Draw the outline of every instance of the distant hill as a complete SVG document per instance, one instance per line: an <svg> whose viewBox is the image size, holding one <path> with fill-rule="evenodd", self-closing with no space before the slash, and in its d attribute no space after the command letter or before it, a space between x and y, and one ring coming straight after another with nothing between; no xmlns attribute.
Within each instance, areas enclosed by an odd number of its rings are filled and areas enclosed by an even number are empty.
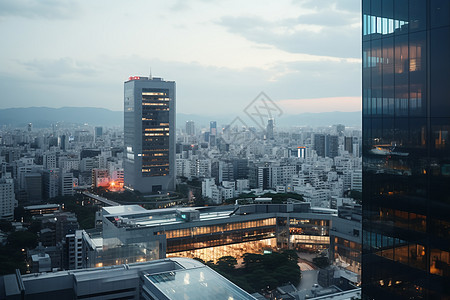
<svg viewBox="0 0 450 300"><path fill-rule="evenodd" d="M0 125L8 125L14 127L22 127L31 122L35 128L50 127L53 123L62 122L72 124L85 124L107 126L123 126L123 111L113 111L103 108L81 107L67 107L59 108L37 107L31 107L29 108L18 108L0 109ZM328 126L340 123L349 126L361 127L361 111L355 112L337 112L315 113L306 113L295 115L283 115L275 120L276 126ZM231 117L198 115L177 113L177 127L184 128L185 121L193 120L197 126L203 126L208 127L210 121L217 121L218 126L229 124L235 118L234 114L229 116ZM253 126L252 122L247 116L241 117L248 126Z"/></svg>
<svg viewBox="0 0 450 300"><path fill-rule="evenodd" d="M92 125L113 126L123 126L123 112L119 111L112 111L104 108L82 107L64 107L60 108L38 107L31 107L27 108L20 108L0 109L0 125L9 125L15 127L22 127L29 123L33 123L33 126L39 128L48 127L57 122L61 122L77 124L82 124L87 123Z"/></svg>

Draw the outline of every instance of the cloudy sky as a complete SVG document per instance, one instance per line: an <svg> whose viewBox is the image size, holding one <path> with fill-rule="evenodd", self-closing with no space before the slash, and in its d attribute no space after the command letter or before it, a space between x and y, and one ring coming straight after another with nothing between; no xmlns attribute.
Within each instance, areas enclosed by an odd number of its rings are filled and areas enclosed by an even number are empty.
<svg viewBox="0 0 450 300"><path fill-rule="evenodd" d="M153 76L176 81L177 87L177 113L220 115L238 113L262 91L277 103L286 114L328 111L360 111L361 82L360 59L360 0L246 0L211 1L203 0L136 0L132 1L104 0L0 0L0 108L40 106L56 107L73 106L88 106L123 110L123 82L131 75L148 76L151 68Z"/></svg>

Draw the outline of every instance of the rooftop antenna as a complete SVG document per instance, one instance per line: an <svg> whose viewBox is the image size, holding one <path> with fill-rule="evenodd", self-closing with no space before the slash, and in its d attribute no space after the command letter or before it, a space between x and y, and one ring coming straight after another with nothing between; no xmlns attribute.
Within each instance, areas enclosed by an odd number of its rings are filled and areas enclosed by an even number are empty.
<svg viewBox="0 0 450 300"><path fill-rule="evenodd" d="M149 79L152 80L153 79L152 75L152 71L150 66L150 70Z"/></svg>

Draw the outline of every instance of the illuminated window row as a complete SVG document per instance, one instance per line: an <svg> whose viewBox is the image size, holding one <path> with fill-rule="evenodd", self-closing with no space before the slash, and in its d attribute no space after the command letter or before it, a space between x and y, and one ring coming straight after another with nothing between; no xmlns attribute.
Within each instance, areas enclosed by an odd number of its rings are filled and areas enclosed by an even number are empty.
<svg viewBox="0 0 450 300"><path fill-rule="evenodd" d="M154 95L158 95L156 96L160 95L164 96L167 94L163 92L142 92L143 97L145 94L145 96L150 95L150 96Z"/></svg>
<svg viewBox="0 0 450 300"><path fill-rule="evenodd" d="M169 171L169 169L167 168L153 168L149 169L143 168L142 171L144 173L151 173L156 172L154 173Z"/></svg>
<svg viewBox="0 0 450 300"><path fill-rule="evenodd" d="M376 252L375 254L390 260L396 261L400 263L405 264L417 269L426 270L426 249L423 245L417 244L407 244L406 242L397 240L392 247Z"/></svg>
<svg viewBox="0 0 450 300"><path fill-rule="evenodd" d="M222 233L220 232L216 234L208 235L202 235L190 236L179 239L171 239L167 240L167 253L189 250L198 249L207 247L231 244L260 240L268 238L275 237L275 227L266 227L264 228L254 228L244 232L236 231L231 231Z"/></svg>
<svg viewBox="0 0 450 300"><path fill-rule="evenodd" d="M169 130L168 126L167 128L145 128L145 131L169 131Z"/></svg>
<svg viewBox="0 0 450 300"><path fill-rule="evenodd" d="M184 251L172 253L169 253L165 256L170 257L174 257L181 256L179 257L199 258L205 261L212 261L216 262L220 258L224 256L232 256L238 258L244 253L262 254L264 250L273 249L271 250L276 250L276 238L271 238L258 241L252 241L248 242L229 245L217 246L187 251Z"/></svg>
<svg viewBox="0 0 450 300"><path fill-rule="evenodd" d="M207 226L182 229L160 232L157 234L166 234L166 239L175 238L189 236L205 234L209 234L219 232L235 230L239 230L258 227L269 226L273 226L277 223L275 218L270 218L268 219L260 220L243 222L231 223L220 225Z"/></svg>
<svg viewBox="0 0 450 300"><path fill-rule="evenodd" d="M299 243L318 244L329 244L330 238L329 240L329 236L325 236L307 235L291 235L290 238L290 242L293 243Z"/></svg>
<svg viewBox="0 0 450 300"><path fill-rule="evenodd" d="M291 218L290 221L290 225L294 225L292 226L299 225L308 225L325 226L329 226L329 221L325 220L317 220L301 219Z"/></svg>
<svg viewBox="0 0 450 300"><path fill-rule="evenodd" d="M168 164L151 164L147 165L142 165L145 167L155 168L160 167L167 167L170 165Z"/></svg>
<svg viewBox="0 0 450 300"><path fill-rule="evenodd" d="M414 213L391 209L381 208L379 212L379 220L383 222L387 221L388 222L393 222L396 227L417 231L426 232L426 216Z"/></svg>
<svg viewBox="0 0 450 300"><path fill-rule="evenodd" d="M169 135L168 131L167 133L145 133L145 136L169 136Z"/></svg>
<svg viewBox="0 0 450 300"><path fill-rule="evenodd" d="M361 250L361 244L338 237L335 237L335 244L337 245L341 245L345 247L357 250Z"/></svg>
<svg viewBox="0 0 450 300"><path fill-rule="evenodd" d="M169 104L165 103L142 103L142 105L147 106L166 106Z"/></svg>

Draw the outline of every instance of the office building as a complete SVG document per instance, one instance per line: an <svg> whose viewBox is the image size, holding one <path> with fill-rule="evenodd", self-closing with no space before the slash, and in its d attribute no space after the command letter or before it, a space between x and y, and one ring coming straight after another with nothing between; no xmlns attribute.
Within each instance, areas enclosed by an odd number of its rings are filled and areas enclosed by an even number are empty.
<svg viewBox="0 0 450 300"><path fill-rule="evenodd" d="M266 138L269 140L273 140L274 138L274 121L273 119L269 119L268 122L266 129Z"/></svg>
<svg viewBox="0 0 450 300"><path fill-rule="evenodd" d="M413 1L396 1L362 0L362 13L363 119L363 248L362 269L363 299L450 299L450 294L450 145L449 141L450 121L450 2L429 0Z"/></svg>
<svg viewBox="0 0 450 300"><path fill-rule="evenodd" d="M328 157L333 158L337 156L338 156L339 138L339 137L335 135L315 134L314 137L314 149L319 157Z"/></svg>
<svg viewBox="0 0 450 300"><path fill-rule="evenodd" d="M12 221L14 217L14 210L16 203L14 189L14 184L13 180L10 175L10 173L6 173L5 177L0 178L0 219Z"/></svg>
<svg viewBox="0 0 450 300"><path fill-rule="evenodd" d="M326 157L335 158L339 153L338 154L339 144L339 137L335 135L327 135L325 140L326 142L326 151L325 155Z"/></svg>
<svg viewBox="0 0 450 300"><path fill-rule="evenodd" d="M217 127L217 122L215 121L211 121L210 124L209 140L210 146L216 146Z"/></svg>
<svg viewBox="0 0 450 300"><path fill-rule="evenodd" d="M325 157L326 149L326 145L325 138L326 140L326 135L322 134L314 134L314 150L316 151L317 155L321 157Z"/></svg>
<svg viewBox="0 0 450 300"><path fill-rule="evenodd" d="M154 193L162 191L171 191L175 190L176 167L175 162L175 81L164 81L160 78L151 78L134 76L124 83L124 140L125 146L124 169L124 186L129 189L139 191L143 193Z"/></svg>
<svg viewBox="0 0 450 300"><path fill-rule="evenodd" d="M44 170L43 171L42 175L43 189L43 193L44 199L50 199L55 197L59 195L60 179L59 180L60 174L60 172L58 168L54 168L56 169Z"/></svg>
<svg viewBox="0 0 450 300"><path fill-rule="evenodd" d="M0 298L8 300L14 299L149 299L169 300L184 299L257 299L252 296L208 267L195 260L184 258L171 258L151 262L128 264L101 268L22 275L18 272L0 277Z"/></svg>
<svg viewBox="0 0 450 300"><path fill-rule="evenodd" d="M110 180L109 173L108 169L104 169L94 168L92 171L92 186L93 188L104 187L108 187L110 184Z"/></svg>
<svg viewBox="0 0 450 300"><path fill-rule="evenodd" d="M45 169L53 169L57 167L57 154L53 152L48 152L43 155L43 164Z"/></svg>
<svg viewBox="0 0 450 300"><path fill-rule="evenodd" d="M40 173L27 173L23 175L24 179L24 188L26 192L27 197L27 201L31 203L40 203L42 200L43 191L42 186L42 174Z"/></svg>
<svg viewBox="0 0 450 300"><path fill-rule="evenodd" d="M350 204L344 204L338 207L338 215L332 217L332 226L330 230L330 244L329 253L331 261L341 268L356 274L358 278L361 276L362 228L361 224L362 214L362 209L360 205Z"/></svg>
<svg viewBox="0 0 450 300"><path fill-rule="evenodd" d="M60 180L59 184L60 184L59 188L59 192L61 196L72 196L74 193L74 180L73 173L69 173L63 172L61 170L59 180Z"/></svg>
<svg viewBox="0 0 450 300"><path fill-rule="evenodd" d="M103 134L103 127L102 127L98 126L100 127L95 127L94 130L94 135L95 141L97 141L102 138Z"/></svg>
<svg viewBox="0 0 450 300"><path fill-rule="evenodd" d="M266 250L287 249L300 249L317 250L327 248L329 244L329 230L331 218L336 214L336 210L311 208L309 203L297 203L293 204L257 204L236 206L232 205L211 207L185 208L174 208L147 210L137 205L112 206L102 208L102 231L83 231L83 267L96 267L153 260L168 257L179 256L183 257L200 258L205 261L216 260L223 256L232 256L237 257L245 253L262 253ZM214 185L214 180L210 179L209 183Z"/></svg>
<svg viewBox="0 0 450 300"><path fill-rule="evenodd" d="M186 121L186 126L185 131L186 129L186 134L189 136L195 136L195 122L193 121Z"/></svg>

